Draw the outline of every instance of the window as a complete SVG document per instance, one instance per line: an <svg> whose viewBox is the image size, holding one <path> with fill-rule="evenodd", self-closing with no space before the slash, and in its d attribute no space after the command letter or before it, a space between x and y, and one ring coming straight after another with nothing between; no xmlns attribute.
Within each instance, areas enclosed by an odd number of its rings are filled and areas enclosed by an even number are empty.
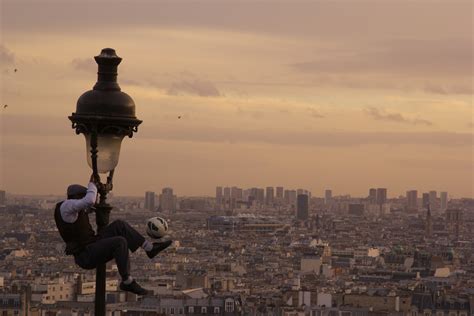
<svg viewBox="0 0 474 316"><path fill-rule="evenodd" d="M201 307L201 312L202 314L206 314L207 312L207 307Z"/></svg>
<svg viewBox="0 0 474 316"><path fill-rule="evenodd" d="M175 309L176 308L172 307L170 309L170 314L174 314L173 315L175 314Z"/></svg>
<svg viewBox="0 0 474 316"><path fill-rule="evenodd" d="M234 310L234 302L232 301L226 301L225 306L225 311L228 312L233 312Z"/></svg>
<svg viewBox="0 0 474 316"><path fill-rule="evenodd" d="M193 306L189 306L188 309L188 313L194 313L194 307Z"/></svg>
<svg viewBox="0 0 474 316"><path fill-rule="evenodd" d="M214 307L214 314L219 314L220 310L220 308L218 307Z"/></svg>
<svg viewBox="0 0 474 316"><path fill-rule="evenodd" d="M183 308L179 308L179 313L180 315L184 314Z"/></svg>

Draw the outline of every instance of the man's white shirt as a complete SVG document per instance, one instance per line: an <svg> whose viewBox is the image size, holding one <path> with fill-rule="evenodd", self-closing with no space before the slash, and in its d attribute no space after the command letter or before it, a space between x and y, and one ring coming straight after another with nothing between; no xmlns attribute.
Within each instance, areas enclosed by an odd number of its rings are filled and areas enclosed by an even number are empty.
<svg viewBox="0 0 474 316"><path fill-rule="evenodd" d="M97 193L97 188L94 183L90 182L88 185L87 192L84 198L80 199L68 199L63 202L60 207L60 213L63 220L68 223L73 223L77 220L79 211L86 209L94 205L96 201Z"/></svg>

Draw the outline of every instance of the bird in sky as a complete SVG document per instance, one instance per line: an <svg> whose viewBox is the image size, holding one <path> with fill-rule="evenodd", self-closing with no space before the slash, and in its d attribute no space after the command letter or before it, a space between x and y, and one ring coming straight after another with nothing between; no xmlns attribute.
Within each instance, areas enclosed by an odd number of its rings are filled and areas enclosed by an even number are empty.
<svg viewBox="0 0 474 316"><path fill-rule="evenodd" d="M3 107L4 109L8 107L8 105L6 103Z"/></svg>
<svg viewBox="0 0 474 316"><path fill-rule="evenodd" d="M178 119L181 119L181 116L178 116Z"/></svg>
<svg viewBox="0 0 474 316"><path fill-rule="evenodd" d="M14 71L15 72L17 72L19 70L15 68Z"/></svg>

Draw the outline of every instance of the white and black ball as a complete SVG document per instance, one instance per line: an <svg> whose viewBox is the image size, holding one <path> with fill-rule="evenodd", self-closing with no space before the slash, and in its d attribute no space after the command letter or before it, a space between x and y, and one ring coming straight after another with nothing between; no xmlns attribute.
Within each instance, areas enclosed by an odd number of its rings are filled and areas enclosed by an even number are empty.
<svg viewBox="0 0 474 316"><path fill-rule="evenodd" d="M157 239L162 237L166 235L168 231L168 224L166 220L160 217L153 217L149 219L148 220L146 226L147 226L146 233L152 238Z"/></svg>

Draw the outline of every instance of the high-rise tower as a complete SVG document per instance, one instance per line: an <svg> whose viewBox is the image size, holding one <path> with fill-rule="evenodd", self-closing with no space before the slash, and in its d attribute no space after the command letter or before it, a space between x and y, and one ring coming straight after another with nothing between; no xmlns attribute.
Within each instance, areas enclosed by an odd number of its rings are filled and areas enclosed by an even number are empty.
<svg viewBox="0 0 474 316"><path fill-rule="evenodd" d="M147 191L145 194L145 209L149 210L151 211L155 209L155 192Z"/></svg>
<svg viewBox="0 0 474 316"><path fill-rule="evenodd" d="M308 195L306 194L299 194L301 195L297 195L297 212L296 216L298 220L306 220L308 219L309 211L309 202Z"/></svg>
<svg viewBox="0 0 474 316"><path fill-rule="evenodd" d="M425 236L429 238L432 237L433 228L432 226L432 222L430 205L428 203L427 208L426 223L425 232Z"/></svg>

